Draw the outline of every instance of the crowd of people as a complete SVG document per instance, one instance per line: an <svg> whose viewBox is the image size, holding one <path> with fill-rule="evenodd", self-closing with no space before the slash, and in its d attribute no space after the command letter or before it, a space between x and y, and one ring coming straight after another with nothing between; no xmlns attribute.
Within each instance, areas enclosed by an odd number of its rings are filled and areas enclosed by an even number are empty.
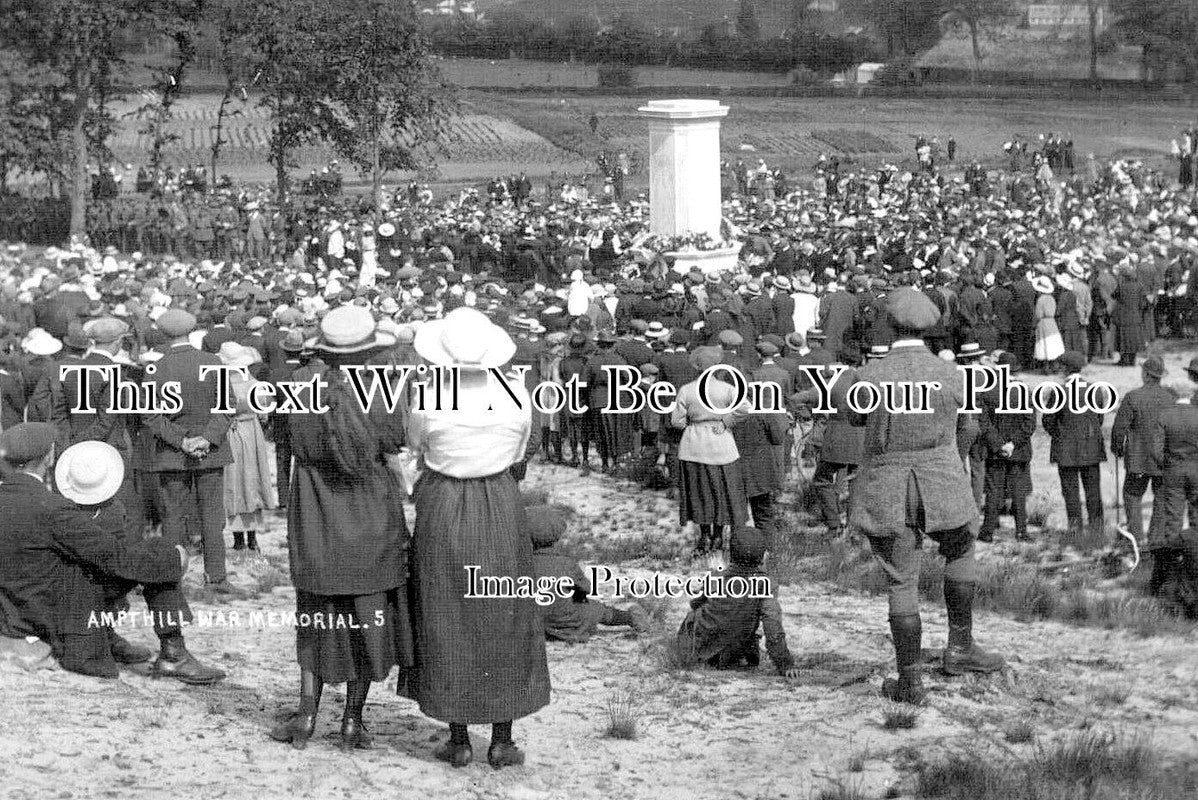
<svg viewBox="0 0 1198 800"><path fill-rule="evenodd" d="M813 188L731 195L724 216L743 244L735 269L677 271L648 227L647 202L537 200L530 191L465 191L445 201L400 194L378 213L349 198L277 208L263 192L241 189L169 197L146 225L97 202L87 242L43 250L12 244L0 256L0 468L0 508L15 525L0 547L0 635L44 639L65 667L100 676L153 655L109 629L88 630L79 623L84 609L119 609L139 582L162 646L153 670L198 685L223 677L186 651L180 622L191 614L179 586L189 547L202 552L206 586L218 598L238 595L226 573L226 549L256 551L270 510L285 507L297 616L372 621L361 627L298 625L299 709L270 735L302 747L314 731L324 683L347 683L341 739L346 748L369 745L362 714L369 687L399 666L399 691L450 728L439 756L458 767L472 760L468 725L492 724L489 760L496 768L522 762L511 724L549 702L544 634L583 638L599 624L643 626L637 615L599 605L582 615L585 596L553 603L556 623L524 599L467 600L463 565L519 579L545 568L563 525L544 509L526 509L518 487L530 460L609 473L675 493L681 523L697 526L696 553L730 550L735 573L754 576L781 528L773 501L803 459L813 460L815 507L829 535L864 534L886 571L899 677L883 686L891 699L921 702L918 578L921 537L935 538L944 557L950 636L943 667L950 673L996 671L1004 662L972 640L975 541L991 541L1009 501L1017 537L1028 537L1031 437L1038 424L1048 432L1070 529L1106 532L1098 469L1110 452L1125 460L1128 527L1143 539L1140 500L1151 486L1155 507L1146 542L1154 554L1153 591L1162 591L1187 563L1184 521L1197 499L1198 418L1160 383L1165 365L1148 347L1158 337L1192 335L1198 220L1191 198L1139 163L1112 162L1097 177L1028 182L1025 174L992 174L980 185L929 171L823 169ZM955 362L977 362L1067 377L1110 362L1141 370L1145 387L1123 398L1108 444L1099 413L1002 414L992 393L978 415L961 415ZM775 605L697 601L680 632L710 664L756 665L755 629L763 623L775 667L794 675ZM359 363L464 366L455 411L358 406L340 367ZM527 402L496 412L485 369L527 366L525 393L542 382L585 381L587 410L543 413ZM780 388L786 406L772 413L716 412L698 396L698 376L721 363ZM856 414L844 402L851 384L925 378L941 380L933 415ZM670 413L605 414L612 366L630 367L642 383L669 382L679 398ZM255 385L306 382L318 374L328 380L327 413L258 415L248 402ZM833 398L842 415L816 414L810 368L849 367ZM218 384L199 369L222 364L247 370L230 388L233 415L212 412ZM166 381L179 382L179 411L159 406ZM112 367L86 385L70 365ZM733 384L715 379L706 396L731 401ZM114 401L140 396L142 413L121 413ZM411 534L401 504L409 495L417 511Z"/></svg>

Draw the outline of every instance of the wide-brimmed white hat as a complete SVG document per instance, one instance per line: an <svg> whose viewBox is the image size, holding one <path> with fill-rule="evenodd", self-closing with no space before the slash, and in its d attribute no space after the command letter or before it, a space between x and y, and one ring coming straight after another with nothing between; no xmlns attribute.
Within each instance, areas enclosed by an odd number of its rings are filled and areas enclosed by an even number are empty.
<svg viewBox="0 0 1198 800"><path fill-rule="evenodd" d="M516 353L516 344L507 333L479 311L466 307L458 307L441 319L429 321L417 330L413 345L419 355L435 365L452 366L469 369L486 369L499 367L508 362Z"/></svg>
<svg viewBox="0 0 1198 800"><path fill-rule="evenodd" d="M249 367L261 362L261 357L256 349L248 346L244 346L236 342L227 341L222 343L217 354L223 364L229 366Z"/></svg>
<svg viewBox="0 0 1198 800"><path fill-rule="evenodd" d="M338 307L325 314L320 323L320 335L308 341L305 346L333 353L355 353L379 347L389 347L396 343L395 336L378 331L374 318L369 309L351 304Z"/></svg>
<svg viewBox="0 0 1198 800"><path fill-rule="evenodd" d="M55 485L63 496L75 503L82 505L96 505L111 499L121 487L124 476L124 464L120 453L111 445L98 441L84 441L71 446L59 456L55 469Z"/></svg>
<svg viewBox="0 0 1198 800"><path fill-rule="evenodd" d="M395 226L389 222L384 222L378 226L377 231L380 236L387 237L395 236L396 230Z"/></svg>
<svg viewBox="0 0 1198 800"><path fill-rule="evenodd" d="M27 353L37 356L48 356L53 355L61 351L63 345L61 341L55 337L43 331L41 334L30 336L23 343L23 348Z"/></svg>
<svg viewBox="0 0 1198 800"><path fill-rule="evenodd" d="M1052 294L1054 291L1053 281L1047 276L1041 275L1036 277L1031 280L1032 287L1038 292L1045 294Z"/></svg>

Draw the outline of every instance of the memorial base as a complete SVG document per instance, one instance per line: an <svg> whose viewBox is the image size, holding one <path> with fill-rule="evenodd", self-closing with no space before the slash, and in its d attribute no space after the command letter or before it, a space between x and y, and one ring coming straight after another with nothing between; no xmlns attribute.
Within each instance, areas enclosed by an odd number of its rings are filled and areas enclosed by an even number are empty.
<svg viewBox="0 0 1198 800"><path fill-rule="evenodd" d="M697 267L704 275L726 270L730 271L736 268L738 261L738 256L741 249L740 245L734 245L723 249L698 251L677 251L664 253L666 257L674 259L673 270L680 274L687 274L693 267Z"/></svg>

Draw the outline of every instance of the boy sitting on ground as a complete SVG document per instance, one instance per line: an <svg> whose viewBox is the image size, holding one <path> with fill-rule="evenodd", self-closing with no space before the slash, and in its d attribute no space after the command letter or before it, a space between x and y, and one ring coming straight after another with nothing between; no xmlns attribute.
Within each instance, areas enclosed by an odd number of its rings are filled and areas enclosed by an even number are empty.
<svg viewBox="0 0 1198 800"><path fill-rule="evenodd" d="M541 606L547 638L574 643L586 642L596 631L598 625L613 626L627 626L639 631L648 630L648 616L639 605L624 611L590 599L591 586L578 561L562 552L555 546L566 530L565 514L549 505L531 505L524 510L534 549L533 557L535 574L538 579L565 577L571 579L574 587L573 596L569 598L553 596L550 605Z"/></svg>
<svg viewBox="0 0 1198 800"><path fill-rule="evenodd" d="M782 622L782 613L773 584L762 570L762 563L768 547L768 536L756 527L744 527L734 531L730 546L731 566L723 574L725 581L733 577L743 578L752 587L754 578L765 577L769 590L770 597L698 597L691 601L691 610L678 632L678 644L683 653L693 653L698 661L718 669L756 668L760 660L758 626L764 630L766 651L778 673L788 678L798 677L798 671L788 648Z"/></svg>

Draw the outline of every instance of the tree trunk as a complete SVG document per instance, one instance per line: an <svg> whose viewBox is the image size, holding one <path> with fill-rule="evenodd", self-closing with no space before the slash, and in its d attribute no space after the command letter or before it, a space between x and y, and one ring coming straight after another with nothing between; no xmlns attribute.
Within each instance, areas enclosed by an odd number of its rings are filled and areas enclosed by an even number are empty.
<svg viewBox="0 0 1198 800"><path fill-rule="evenodd" d="M218 108L218 113L215 128L215 137L211 149L211 162L210 185L215 191L218 177L217 171L219 154L223 144L223 122L227 112L227 108L233 90L232 83L228 83Z"/></svg>
<svg viewBox="0 0 1198 800"><path fill-rule="evenodd" d="M282 147L281 140L276 132L277 141L275 147L276 187L277 204L281 207L285 205L287 179L286 170L285 149Z"/></svg>
<svg viewBox="0 0 1198 800"><path fill-rule="evenodd" d="M981 68L982 56L980 49L978 34L978 23L975 21L969 24L971 39L972 51L974 62L974 67L972 80L975 85L978 81Z"/></svg>
<svg viewBox="0 0 1198 800"><path fill-rule="evenodd" d="M1098 14L1097 5L1097 0L1088 0L1089 30L1090 55L1089 76L1091 83L1097 86L1099 82L1098 65L1098 49L1097 18Z"/></svg>
<svg viewBox="0 0 1198 800"><path fill-rule="evenodd" d="M380 217L382 206L382 171L381 164L379 135L376 131L372 144L372 172L371 176L372 184L372 195L374 199L374 216L376 224Z"/></svg>
<svg viewBox="0 0 1198 800"><path fill-rule="evenodd" d="M84 67L80 67L74 83L75 99L73 105L73 117L71 129L71 149L72 159L70 189L70 205L71 211L69 233L71 237L82 237L86 232L87 201L89 186L88 165L89 161L88 142L85 126L86 116L89 100L87 77L84 73Z"/></svg>

